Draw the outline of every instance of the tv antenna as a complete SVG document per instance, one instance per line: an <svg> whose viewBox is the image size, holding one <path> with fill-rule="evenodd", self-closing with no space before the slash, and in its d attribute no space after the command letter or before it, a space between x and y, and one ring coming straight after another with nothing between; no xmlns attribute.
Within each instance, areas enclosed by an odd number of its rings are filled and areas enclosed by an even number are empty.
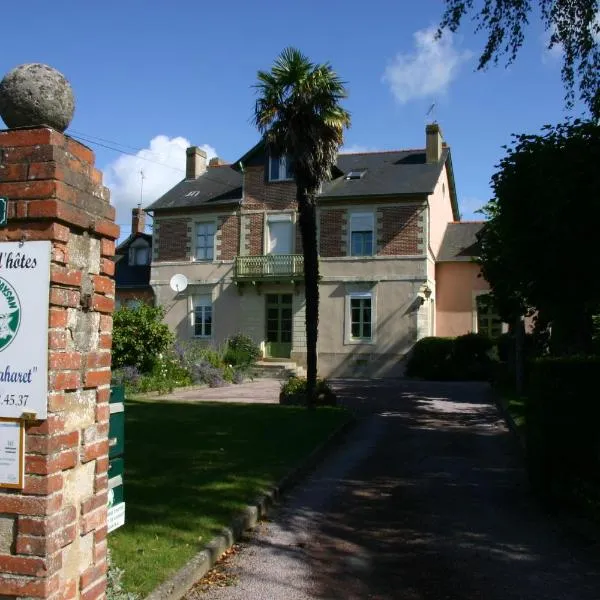
<svg viewBox="0 0 600 600"><path fill-rule="evenodd" d="M426 118L430 117L431 114L432 116L436 113L435 112L436 103L432 103L429 108L426 114ZM435 118L433 120L435 123Z"/></svg>

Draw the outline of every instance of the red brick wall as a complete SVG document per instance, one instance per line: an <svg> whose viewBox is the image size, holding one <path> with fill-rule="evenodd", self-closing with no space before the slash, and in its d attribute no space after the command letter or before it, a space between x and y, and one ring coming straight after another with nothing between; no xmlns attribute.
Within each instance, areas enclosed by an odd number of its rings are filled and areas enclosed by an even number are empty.
<svg viewBox="0 0 600 600"><path fill-rule="evenodd" d="M377 243L379 255L412 255L424 253L423 241L422 206L391 206L389 207L380 207L377 212Z"/></svg>
<svg viewBox="0 0 600 600"><path fill-rule="evenodd" d="M344 235L346 227L346 209L328 209L320 211L320 236L319 243L321 257L338 257L346 255L346 244L344 240Z"/></svg>
<svg viewBox="0 0 600 600"><path fill-rule="evenodd" d="M222 260L233 260L239 253L240 223L240 219L238 215L220 216L218 220L217 243L217 259Z"/></svg>
<svg viewBox="0 0 600 600"><path fill-rule="evenodd" d="M244 200L243 204L246 209L253 210L282 210L296 207L296 187L294 182L269 182L265 180L265 170L263 165L246 168L244 176Z"/></svg>
<svg viewBox="0 0 600 600"><path fill-rule="evenodd" d="M189 219L177 218L172 218L168 219L156 219L156 260L161 261L170 261L185 260L189 259L190 255L191 242L188 229L188 225Z"/></svg>
<svg viewBox="0 0 600 600"><path fill-rule="evenodd" d="M102 174L94 168L94 153L86 147L49 128L0 131L0 196L8 196L8 225L0 230L1 241L32 240L50 240L52 250L50 271L48 357L48 418L27 422L25 440L25 487L21 490L0 490L0 518L6 523L12 523L12 543L7 547L4 539L0 551L0 596L98 600L104 596L106 585L109 402L111 373L112 315L114 304L114 248L120 230L114 223L114 210L109 204L108 190L102 186Z"/></svg>
<svg viewBox="0 0 600 600"><path fill-rule="evenodd" d="M264 254L264 230L264 215L260 213L247 215L245 216L246 224L245 250L246 254L251 256L262 255Z"/></svg>

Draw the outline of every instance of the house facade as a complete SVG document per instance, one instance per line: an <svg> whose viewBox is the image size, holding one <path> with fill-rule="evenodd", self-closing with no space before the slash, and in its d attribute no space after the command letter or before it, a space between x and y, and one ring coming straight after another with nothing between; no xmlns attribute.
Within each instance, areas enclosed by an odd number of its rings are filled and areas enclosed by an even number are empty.
<svg viewBox="0 0 600 600"><path fill-rule="evenodd" d="M436 333L438 289L436 265L448 223L460 220L450 150L444 143L438 124L427 125L424 149L339 155L330 181L324 184L318 198L318 243L320 266L319 372L321 376L394 376L402 374L404 357L419 338ZM270 156L260 143L232 166L213 158L208 165L204 151L194 147L187 150L186 178L146 209L154 218L151 284L158 304L165 308L167 322L180 339L197 339L217 346L237 332L244 332L260 344L265 358L288 359L304 366L306 351L302 247L296 209L295 184L285 158ZM184 290L171 284L174 275L184 275L188 283Z"/></svg>
<svg viewBox="0 0 600 600"><path fill-rule="evenodd" d="M150 284L150 274L152 254L152 235L145 233L145 212L140 208L133 208L132 213L132 219L131 234L115 249L115 304L117 309L123 306L134 306L139 303L154 304L154 292Z"/></svg>

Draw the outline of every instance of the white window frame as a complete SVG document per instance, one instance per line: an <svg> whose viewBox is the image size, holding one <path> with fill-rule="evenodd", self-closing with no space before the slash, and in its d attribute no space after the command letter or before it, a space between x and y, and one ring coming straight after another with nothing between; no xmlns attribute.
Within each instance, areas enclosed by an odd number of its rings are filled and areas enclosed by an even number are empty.
<svg viewBox="0 0 600 600"><path fill-rule="evenodd" d="M278 157L269 155L268 162L268 182L276 182L293 181L293 177L288 177L288 168L287 164L289 159L287 155L282 156ZM272 163L275 159L279 161L279 170L277 178L272 178Z"/></svg>
<svg viewBox="0 0 600 600"><path fill-rule="evenodd" d="M283 212L281 213L265 213L263 229L264 233L263 240L263 254L266 255L270 253L270 240L269 223L282 222L290 223L291 235L291 254L295 254L296 230L295 226L294 213L290 212Z"/></svg>
<svg viewBox="0 0 600 600"><path fill-rule="evenodd" d="M190 321L191 325L192 337L198 339L210 339L213 337L214 329L214 308L211 294L195 294L190 296L190 314L191 318ZM202 332L204 333L198 334L196 332L196 307L203 307ZM205 331L206 324L204 321L206 307L210 307L211 325L211 330L210 334L206 334Z"/></svg>
<svg viewBox="0 0 600 600"><path fill-rule="evenodd" d="M354 258L366 258L375 256L377 252L375 236L375 215L373 211L351 211L348 216L348 240L347 255ZM355 230L353 226L353 220L360 218L369 218L371 221L371 238L372 254L366 254L354 255L352 252L352 234ZM356 229L356 231L365 231L362 229Z"/></svg>
<svg viewBox="0 0 600 600"><path fill-rule="evenodd" d="M346 308L345 313L346 317L344 343L347 345L374 345L376 342L376 294L372 291L351 291L346 294ZM369 299L371 302L371 338L353 338L352 333L352 299Z"/></svg>
<svg viewBox="0 0 600 600"><path fill-rule="evenodd" d="M194 221L193 230L194 241L193 246L193 260L196 262L214 262L216 259L216 247L217 227L217 223L215 219L208 219L204 220L200 220ZM198 258L198 225L212 225L214 230L212 235L213 239L212 250L212 258Z"/></svg>

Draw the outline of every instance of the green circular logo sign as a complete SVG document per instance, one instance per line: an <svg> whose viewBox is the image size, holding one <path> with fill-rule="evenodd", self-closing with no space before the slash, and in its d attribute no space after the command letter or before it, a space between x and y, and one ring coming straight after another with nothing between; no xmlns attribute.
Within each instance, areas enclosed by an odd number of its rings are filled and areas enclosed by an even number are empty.
<svg viewBox="0 0 600 600"><path fill-rule="evenodd" d="M21 307L19 298L17 293L13 286L7 281L0 277L0 352L4 350L12 341L16 336L20 325L21 317Z"/></svg>

